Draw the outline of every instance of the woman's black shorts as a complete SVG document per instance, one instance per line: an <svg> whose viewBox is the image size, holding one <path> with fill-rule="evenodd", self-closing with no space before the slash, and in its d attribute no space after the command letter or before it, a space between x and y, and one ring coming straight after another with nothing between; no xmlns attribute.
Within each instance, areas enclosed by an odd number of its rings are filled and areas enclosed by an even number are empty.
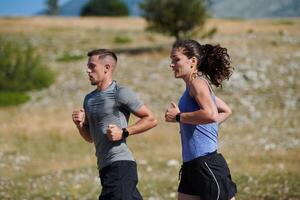
<svg viewBox="0 0 300 200"><path fill-rule="evenodd" d="M205 156L199 157L191 161L185 162L183 164L180 172L180 181L178 189L178 192L191 195L195 195L200 196L201 200L228 200L235 196L235 194L237 191L236 184L232 181L230 171L226 162L223 156L220 153L214 152L210 154Z"/></svg>

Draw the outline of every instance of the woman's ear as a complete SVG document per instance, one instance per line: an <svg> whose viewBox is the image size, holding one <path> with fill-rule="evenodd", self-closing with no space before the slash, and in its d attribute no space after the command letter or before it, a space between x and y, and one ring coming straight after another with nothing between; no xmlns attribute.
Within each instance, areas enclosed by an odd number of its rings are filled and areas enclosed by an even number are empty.
<svg viewBox="0 0 300 200"><path fill-rule="evenodd" d="M195 57L190 58L192 59L192 63L195 64L197 64L197 58Z"/></svg>
<svg viewBox="0 0 300 200"><path fill-rule="evenodd" d="M191 59L192 65L191 64L192 67L191 68L195 67L196 65L197 67L197 63L198 61L196 57L192 57Z"/></svg>

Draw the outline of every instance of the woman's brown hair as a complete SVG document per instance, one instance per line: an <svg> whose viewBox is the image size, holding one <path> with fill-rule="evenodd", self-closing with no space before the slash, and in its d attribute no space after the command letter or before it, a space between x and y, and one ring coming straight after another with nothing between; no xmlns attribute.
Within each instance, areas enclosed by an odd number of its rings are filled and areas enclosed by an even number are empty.
<svg viewBox="0 0 300 200"><path fill-rule="evenodd" d="M224 48L219 45L214 45L208 44L202 45L194 40L177 40L173 45L172 49L180 49L184 55L186 55L189 59L193 57L197 57L197 70L205 75L210 82L217 87L221 86L223 80L228 79L232 74L233 68L230 64L230 58L226 48Z"/></svg>

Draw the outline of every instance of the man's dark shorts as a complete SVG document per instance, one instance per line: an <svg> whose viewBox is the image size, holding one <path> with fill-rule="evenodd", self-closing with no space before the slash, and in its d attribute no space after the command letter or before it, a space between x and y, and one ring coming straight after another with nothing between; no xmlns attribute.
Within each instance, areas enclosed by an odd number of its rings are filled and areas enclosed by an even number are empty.
<svg viewBox="0 0 300 200"><path fill-rule="evenodd" d="M100 170L100 176L102 188L102 191L99 197L99 200L142 200L142 197L139 192L137 188L138 179L137 172L137 167L136 162L132 161L116 161L110 165Z"/></svg>
<svg viewBox="0 0 300 200"><path fill-rule="evenodd" d="M180 183L178 188L178 192L191 195L195 195L200 196L201 200L228 200L235 196L235 194L237 191L236 184L232 181L230 171L226 162L223 156L218 153L214 152L206 156L200 157L188 162L183 163L181 170L181 174Z"/></svg>

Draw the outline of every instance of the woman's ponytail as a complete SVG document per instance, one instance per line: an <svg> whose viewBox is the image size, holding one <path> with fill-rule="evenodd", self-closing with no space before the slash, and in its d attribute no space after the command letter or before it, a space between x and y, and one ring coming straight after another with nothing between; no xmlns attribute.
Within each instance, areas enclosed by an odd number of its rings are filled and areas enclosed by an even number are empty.
<svg viewBox="0 0 300 200"><path fill-rule="evenodd" d="M209 80L211 83L217 87L221 86L222 81L226 79L228 80L232 73L233 69L234 68L230 66L230 58L227 52L227 49L222 47L219 45L204 44L206 45L201 45L201 55L202 53L201 59L198 63L198 71L203 73Z"/></svg>

